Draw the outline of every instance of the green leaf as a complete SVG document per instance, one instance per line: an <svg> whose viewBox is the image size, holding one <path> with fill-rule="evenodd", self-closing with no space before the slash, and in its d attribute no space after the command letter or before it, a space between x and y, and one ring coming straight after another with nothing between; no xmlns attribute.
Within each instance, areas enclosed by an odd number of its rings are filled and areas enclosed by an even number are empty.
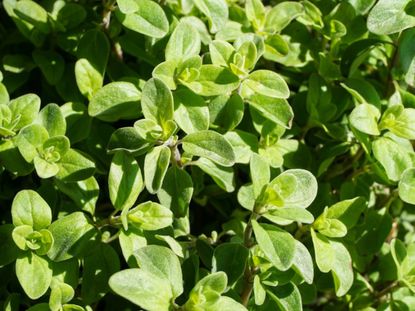
<svg viewBox="0 0 415 311"><path fill-rule="evenodd" d="M235 52L235 50L233 46L229 43L225 41L221 40L215 40L209 44L209 48L210 56L211 59L213 64L219 66L223 66L228 67L232 60L232 57Z"/></svg>
<svg viewBox="0 0 415 311"><path fill-rule="evenodd" d="M98 28L94 28L84 33L82 37L79 41L77 48L76 53L79 59L86 59L88 62L101 76L103 78L107 64L109 56L110 50L110 45L109 40L106 34Z"/></svg>
<svg viewBox="0 0 415 311"><path fill-rule="evenodd" d="M157 239L166 243L174 253L176 255L179 257L184 258L184 252L183 254L184 247L174 238L168 235L157 235L159 234L155 235L156 239Z"/></svg>
<svg viewBox="0 0 415 311"><path fill-rule="evenodd" d="M370 31L376 34L385 35L394 33L399 32L405 29L415 26L415 17L406 13L405 8L412 0L379 0L369 13L367 22L367 26Z"/></svg>
<svg viewBox="0 0 415 311"><path fill-rule="evenodd" d="M337 110L337 106L332 103L333 92L332 88L325 79L317 74L312 74L309 79L309 89L307 95L307 99L306 103L307 111L311 114L310 118L318 121L324 123L332 119L335 114Z"/></svg>
<svg viewBox="0 0 415 311"><path fill-rule="evenodd" d="M272 222L281 225L287 225L293 222L298 222L310 224L314 222L314 216L310 212L305 209L301 207L282 207L284 208L269 209L263 216Z"/></svg>
<svg viewBox="0 0 415 311"><path fill-rule="evenodd" d="M146 270L142 269L126 269L128 270L123 270L112 275L109 280L109 286L115 293L146 310L153 311L168 311L170 308L170 302L173 297L173 293L170 284L167 283L165 279Z"/></svg>
<svg viewBox="0 0 415 311"><path fill-rule="evenodd" d="M415 204L415 168L408 168L401 175L398 187L399 193L399 197L405 202L411 204Z"/></svg>
<svg viewBox="0 0 415 311"><path fill-rule="evenodd" d="M178 297L183 291L182 271L179 260L175 254L168 248L156 245L149 245L138 250L134 255L140 268L148 272L165 280L166 283L169 284L174 298Z"/></svg>
<svg viewBox="0 0 415 311"><path fill-rule="evenodd" d="M219 187L227 192L233 192L235 189L234 171L232 167L226 167L219 165L212 161L206 158L200 158L192 164L197 166L204 172L210 176Z"/></svg>
<svg viewBox="0 0 415 311"><path fill-rule="evenodd" d="M300 169L291 169L284 172L270 182L268 188L276 192L277 196L279 199L274 203L266 197L264 201L272 205L282 207L296 207L307 208L314 200L316 198L318 185L315 177L309 171ZM281 199L281 203L277 202ZM272 196L268 197L272 199Z"/></svg>
<svg viewBox="0 0 415 311"><path fill-rule="evenodd" d="M227 284L227 277L226 273L222 272L215 272L206 276L198 282L192 290L192 292L197 292L201 290L204 291L213 291L219 294L223 293L225 291Z"/></svg>
<svg viewBox="0 0 415 311"><path fill-rule="evenodd" d="M13 201L11 211L13 223L15 226L26 225L33 227L34 230L39 230L45 228L51 224L52 215L51 210L49 206L45 200L36 192L32 190L22 190L17 193Z"/></svg>
<svg viewBox="0 0 415 311"><path fill-rule="evenodd" d="M193 155L207 158L223 166L228 167L232 166L235 162L235 156L232 147L228 141L221 135L213 131L208 130L204 131L200 131L195 133L189 134L182 139L183 149L187 152Z"/></svg>
<svg viewBox="0 0 415 311"><path fill-rule="evenodd" d="M197 94L204 96L214 96L228 94L238 88L240 82L239 78L228 69L219 66L207 64L208 65L202 65L199 76L197 80L192 82L181 82Z"/></svg>
<svg viewBox="0 0 415 311"><path fill-rule="evenodd" d="M10 109L14 118L19 118L19 120L14 127L15 130L18 130L32 123L36 118L40 108L41 100L37 95L33 94L27 94L16 98L10 101L9 106Z"/></svg>
<svg viewBox="0 0 415 311"><path fill-rule="evenodd" d="M178 59L171 59L163 62L159 64L153 69L152 76L160 80L166 84L166 86L172 90L175 90L177 87L176 81L176 77L178 69L179 62Z"/></svg>
<svg viewBox="0 0 415 311"><path fill-rule="evenodd" d="M65 2L63 6L56 11L56 15L52 13L58 23L60 24L68 30L74 28L80 24L86 19L87 13L85 9L82 5L75 3L69 3Z"/></svg>
<svg viewBox="0 0 415 311"><path fill-rule="evenodd" d="M257 61L260 56L256 46L255 37L252 39L248 39L240 44L233 58L233 61L230 65L231 69L236 73L238 72L244 76L255 67ZM254 77L256 75L254 72Z"/></svg>
<svg viewBox="0 0 415 311"><path fill-rule="evenodd" d="M0 226L0 266L5 266L15 261L20 254L20 250L16 245L12 237L12 232L15 226L11 224L4 224Z"/></svg>
<svg viewBox="0 0 415 311"><path fill-rule="evenodd" d="M412 44L415 34L415 29L409 29L404 31L401 36L399 40L399 51L398 49L399 57L399 67L405 75L405 80L408 85L415 86L415 50Z"/></svg>
<svg viewBox="0 0 415 311"><path fill-rule="evenodd" d="M253 152L250 161L250 172L252 183L254 195L255 199L260 195L263 189L270 181L270 168L268 164L261 157Z"/></svg>
<svg viewBox="0 0 415 311"><path fill-rule="evenodd" d="M364 39L354 42L348 46L344 52L344 56L342 57L341 64L341 70L344 75L350 76L354 74L359 67L367 58L373 49L377 47L383 43L383 42L378 39L374 39L370 38L371 39Z"/></svg>
<svg viewBox="0 0 415 311"><path fill-rule="evenodd" d="M222 29L228 19L228 8L227 3L223 0L195 0L194 3L197 8L206 16L209 22L210 28L211 33L215 33Z"/></svg>
<svg viewBox="0 0 415 311"><path fill-rule="evenodd" d="M61 55L53 51L35 50L32 55L34 60L36 64L40 68L48 83L52 85L56 85L61 79L64 73L65 69L65 61Z"/></svg>
<svg viewBox="0 0 415 311"><path fill-rule="evenodd" d="M95 170L95 164L89 159L74 149L70 149L61 159L59 162L59 171L56 177L62 181L67 182L74 182L86 179L92 176Z"/></svg>
<svg viewBox="0 0 415 311"><path fill-rule="evenodd" d="M139 10L139 6L137 1L133 0L116 0L117 4L120 11L125 14L130 14L135 12Z"/></svg>
<svg viewBox="0 0 415 311"><path fill-rule="evenodd" d="M146 139L147 141L152 142L156 142L157 140L162 138L163 132L162 128L155 122L153 120L145 119L139 119L141 120L137 120L134 124L134 129L137 131L138 135Z"/></svg>
<svg viewBox="0 0 415 311"><path fill-rule="evenodd" d="M390 251L398 273L397 274L399 280L403 278L403 271L402 266L403 268L403 263L405 260L407 256L407 251L404 243L398 239L393 239L390 244Z"/></svg>
<svg viewBox="0 0 415 311"><path fill-rule="evenodd" d="M342 296L346 294L352 285L354 279L351 256L345 246L341 243L327 238L311 229L311 233L315 252L317 266L321 271L326 273L332 271L333 278L337 296Z"/></svg>
<svg viewBox="0 0 415 311"><path fill-rule="evenodd" d="M164 228L171 225L173 221L173 213L167 208L159 204L149 201L145 202L138 205L138 206L132 209L128 213L128 222L134 225L143 230L156 230Z"/></svg>
<svg viewBox="0 0 415 311"><path fill-rule="evenodd" d="M241 122L244 115L244 102L239 94L233 94L230 96L224 95L216 97L209 102L209 117L211 129L212 128L220 127L219 128L225 131L232 130Z"/></svg>
<svg viewBox="0 0 415 311"><path fill-rule="evenodd" d="M391 132L400 137L408 139L415 139L415 108L405 108L401 105L392 105L385 111L380 122L379 127L381 130L386 129L390 130Z"/></svg>
<svg viewBox="0 0 415 311"><path fill-rule="evenodd" d="M373 135L381 135L377 124L379 120L381 115L379 110L374 105L363 103L354 108L349 117L350 124L358 130L366 134Z"/></svg>
<svg viewBox="0 0 415 311"><path fill-rule="evenodd" d="M333 265L332 272L337 296L342 296L346 294L349 290L353 283L354 278L352 266L352 259L348 251L344 245L339 242L335 241L329 241L335 254L335 259Z"/></svg>
<svg viewBox="0 0 415 311"><path fill-rule="evenodd" d="M95 92L99 90L102 86L103 82L103 76L87 59L83 58L78 60L75 64L75 71L76 83L78 87L80 92L89 99L91 99Z"/></svg>
<svg viewBox="0 0 415 311"><path fill-rule="evenodd" d="M35 305L34 305L31 307L26 310L28 311L49 311L51 310L49 304L47 303L40 303Z"/></svg>
<svg viewBox="0 0 415 311"><path fill-rule="evenodd" d="M183 88L178 90L174 94L174 105L175 103L174 119L178 125L184 132L188 134L209 129L209 109L205 101L201 96L197 95L188 89Z"/></svg>
<svg viewBox="0 0 415 311"><path fill-rule="evenodd" d="M142 230L134 226L130 226L132 227L128 227L128 230L122 229L120 231L119 237L119 241L123 257L129 265L131 267L137 267L137 264L133 256L139 249L147 245L147 241Z"/></svg>
<svg viewBox="0 0 415 311"><path fill-rule="evenodd" d="M233 130L235 131L230 131L225 134L224 137L231 144L234 151L235 157L235 162L238 163L248 164L252 155L257 152L258 148L258 139L255 135L239 130Z"/></svg>
<svg viewBox="0 0 415 311"><path fill-rule="evenodd" d="M291 1L286 1L279 3L269 10L266 16L265 29L270 32L279 32L289 25L290 22L304 13L304 8L302 4L297 2Z"/></svg>
<svg viewBox="0 0 415 311"><path fill-rule="evenodd" d="M393 140L389 138L385 137L380 137L373 142L372 145L374 157L379 161L383 168L384 168L388 178L392 181L398 181L400 178L404 170L412 166L412 161L410 156L408 152L403 147Z"/></svg>
<svg viewBox="0 0 415 311"><path fill-rule="evenodd" d="M141 137L137 131L134 127L122 127L114 131L111 136L107 147L109 151L113 153L117 151L122 150L139 155L144 153L148 151L152 146L152 144L146 141L145 138Z"/></svg>
<svg viewBox="0 0 415 311"><path fill-rule="evenodd" d="M99 192L99 185L96 179L92 176L87 179L75 182L63 182L58 179L54 181L59 190L63 193L70 197L77 207L93 215L94 215L96 204L98 200Z"/></svg>
<svg viewBox="0 0 415 311"><path fill-rule="evenodd" d="M142 97L141 101L142 109L145 118L152 120L158 123L164 129L168 120L173 120L173 114L174 108L173 97L171 92L167 86L160 79L152 78L146 82L143 88Z"/></svg>
<svg viewBox="0 0 415 311"><path fill-rule="evenodd" d="M328 218L337 219L343 223L349 229L356 225L360 217L361 213L365 210L366 206L366 200L362 197L357 197L355 198L341 201L329 207L326 215Z"/></svg>
<svg viewBox="0 0 415 311"><path fill-rule="evenodd" d="M25 256L19 257L16 261L16 275L22 288L29 298L33 299L37 299L44 295L48 289L52 279L52 270L49 266L49 262L45 259L39 256L32 252L28 252Z"/></svg>
<svg viewBox="0 0 415 311"><path fill-rule="evenodd" d="M247 0L245 4L245 9L248 20L251 22L255 29L260 30L262 30L263 25L265 21L265 10L264 6L260 0Z"/></svg>
<svg viewBox="0 0 415 311"><path fill-rule="evenodd" d="M62 113L65 118L67 126L66 135L70 140L72 144L81 141L85 139L89 136L91 125L92 118L89 117L86 105L80 102L69 102L59 107L61 108Z"/></svg>
<svg viewBox="0 0 415 311"><path fill-rule="evenodd" d="M183 21L178 23L178 24L171 35L167 44L165 52L165 60L174 59L181 59L188 58L191 56L199 54L201 46L201 42L199 34L197 30L189 23Z"/></svg>
<svg viewBox="0 0 415 311"><path fill-rule="evenodd" d="M42 33L48 33L50 29L48 21L48 15L45 9L41 6L35 2L30 0L22 0L17 2L14 9L14 13L23 20L38 28Z"/></svg>
<svg viewBox="0 0 415 311"><path fill-rule="evenodd" d="M329 239L322 235L311 230L313 242L315 253L316 263L321 272L327 273L332 269L333 263L335 259L335 255L332 249Z"/></svg>
<svg viewBox="0 0 415 311"><path fill-rule="evenodd" d="M370 9L376 1L377 0L350 0L349 2L354 8L358 14L365 15Z"/></svg>
<svg viewBox="0 0 415 311"><path fill-rule="evenodd" d="M344 237L347 233L347 228L342 222L337 219L334 219L326 217L326 212L321 215L321 216L317 218L313 225L313 228L323 235L332 238L337 238Z"/></svg>
<svg viewBox="0 0 415 311"><path fill-rule="evenodd" d="M253 94L246 100L249 104L265 118L269 120L286 128L290 128L294 117L293 111L291 107L285 99L277 98L273 98L266 96L258 94Z"/></svg>
<svg viewBox="0 0 415 311"><path fill-rule="evenodd" d="M32 124L22 129L16 137L15 142L20 152L23 157L27 162L31 163L38 154L38 148L43 145L43 143L47 140L49 136L47 130L43 126L36 124Z"/></svg>
<svg viewBox="0 0 415 311"><path fill-rule="evenodd" d="M27 250L29 249L29 245L31 246L30 249L34 249L33 244L36 244L36 242L32 243L28 241L27 240L29 236L29 235L33 234L34 230L33 230L32 226L26 225L20 225L15 227L12 233L12 237L15 244L20 250Z"/></svg>
<svg viewBox="0 0 415 311"><path fill-rule="evenodd" d="M70 144L69 139L65 136L60 136L62 135L58 136L55 136L47 139L43 144L40 151L41 156L45 157L46 158L50 157L51 162L53 160L57 161L61 158L58 156L62 156L66 154L70 148ZM57 156L56 158L53 156ZM56 152L57 154L54 153Z"/></svg>
<svg viewBox="0 0 415 311"><path fill-rule="evenodd" d="M274 59L277 60L283 57L287 57L287 56L289 52L289 46L282 36L278 34L275 34L270 36L266 39L265 44L264 58L272 60Z"/></svg>
<svg viewBox="0 0 415 311"><path fill-rule="evenodd" d="M153 194L157 193L161 187L168 168L170 163L171 152L169 147L161 145L163 146L156 146L153 150L146 154L144 164L144 177L145 185L148 191Z"/></svg>
<svg viewBox="0 0 415 311"><path fill-rule="evenodd" d="M255 275L253 284L253 288L254 300L256 305L263 305L265 301L266 297L266 292L264 288L261 283L260 277L257 275Z"/></svg>
<svg viewBox="0 0 415 311"><path fill-rule="evenodd" d="M193 192L193 184L192 179L188 173L183 169L176 166L173 166L168 169L164 179L161 187L157 193L157 197L162 205L168 208L174 213L175 217L182 217L186 216L192 196Z"/></svg>
<svg viewBox="0 0 415 311"><path fill-rule="evenodd" d="M81 294L83 301L87 304L91 304L97 301L105 295L109 290L108 281L111 275L119 271L120 269L120 264L117 252L108 244L100 243L96 248L83 259L83 266Z"/></svg>
<svg viewBox="0 0 415 311"><path fill-rule="evenodd" d="M41 110L35 122L43 126L48 132L50 137L58 136L61 135L65 135L66 131L66 121L61 111L59 106L56 104L48 104Z"/></svg>
<svg viewBox="0 0 415 311"><path fill-rule="evenodd" d="M233 299L229 297L225 296L221 296L215 304L206 310L209 311L221 310L222 311L245 311L247 310L244 306Z"/></svg>
<svg viewBox="0 0 415 311"><path fill-rule="evenodd" d="M162 38L168 33L169 29L169 23L165 14L163 10L160 5L153 1L149 0L135 0L136 4L133 8L128 10L130 12L127 14L122 13L120 10L115 11L117 19L121 22L123 26L127 28L136 32L141 33L147 36L155 38ZM134 12L130 11L134 10Z"/></svg>
<svg viewBox="0 0 415 311"><path fill-rule="evenodd" d="M306 283L311 284L313 283L314 273L314 267L312 258L306 246L305 246L300 242L296 240L296 244L294 256L292 268L304 279Z"/></svg>
<svg viewBox="0 0 415 311"><path fill-rule="evenodd" d="M114 155L111 164L108 179L108 186L110 199L114 207L119 210L128 209L133 206L144 186L141 170L136 160L131 155L124 151L117 151Z"/></svg>
<svg viewBox="0 0 415 311"><path fill-rule="evenodd" d="M289 269L293 263L296 246L295 243L295 239L287 232L273 225L259 224L255 221L252 221L252 225L255 236L259 246L266 256L275 267L281 271L285 271Z"/></svg>
<svg viewBox="0 0 415 311"><path fill-rule="evenodd" d="M49 299L49 306L52 311L57 311L61 309L66 302L68 302L73 299L74 295L74 290L70 285L57 281L53 280L50 287L51 287L51 291Z"/></svg>
<svg viewBox="0 0 415 311"><path fill-rule="evenodd" d="M215 272L219 271L223 271L227 274L228 280L229 285L231 286L243 275L247 261L249 253L248 249L242 245L237 243L224 243L216 247L214 253L212 261L212 271Z"/></svg>
<svg viewBox="0 0 415 311"><path fill-rule="evenodd" d="M138 117L140 113L140 108L139 101L141 97L141 93L136 86L129 82L111 82L100 89L94 94L89 103L88 110L89 115L104 121L111 122L117 121L121 119L134 119Z"/></svg>
<svg viewBox="0 0 415 311"><path fill-rule="evenodd" d="M54 238L54 243L47 256L54 261L59 262L75 257L81 252L83 247L86 247L89 239L94 232L94 228L90 223L89 219L81 212L74 212L53 222L49 227L49 229Z"/></svg>
<svg viewBox="0 0 415 311"><path fill-rule="evenodd" d="M227 280L226 278L226 274L222 272L217 273L209 274L199 281L196 285L192 290L189 296L190 296L184 307L187 310L207 310L214 311L221 297L221 292L216 291L215 289L221 286L226 287Z"/></svg>
<svg viewBox="0 0 415 311"><path fill-rule="evenodd" d="M59 171L59 165L53 162L49 162L40 157L36 156L34 159L34 165L36 172L39 177L44 179L52 177L57 175Z"/></svg>
<svg viewBox="0 0 415 311"><path fill-rule="evenodd" d="M285 311L303 311L301 296L300 292L296 286L292 283L288 283L282 286L278 286L272 293L270 290L267 290L267 294L270 298L276 302L280 310Z"/></svg>
<svg viewBox="0 0 415 311"><path fill-rule="evenodd" d="M4 140L0 142L0 158L2 165L6 169L12 173L17 176L22 176L30 174L33 170L33 165L27 162L22 156L16 145L16 142L13 140Z"/></svg>
<svg viewBox="0 0 415 311"><path fill-rule="evenodd" d="M0 82L0 105L6 105L8 104L10 99L7 89L4 84Z"/></svg>
<svg viewBox="0 0 415 311"><path fill-rule="evenodd" d="M266 70L257 70L250 74L248 78L242 82L241 87L241 95L244 99L248 100L255 95L263 95L267 97L276 98L289 98L290 92L288 86L284 79L278 74L272 71Z"/></svg>

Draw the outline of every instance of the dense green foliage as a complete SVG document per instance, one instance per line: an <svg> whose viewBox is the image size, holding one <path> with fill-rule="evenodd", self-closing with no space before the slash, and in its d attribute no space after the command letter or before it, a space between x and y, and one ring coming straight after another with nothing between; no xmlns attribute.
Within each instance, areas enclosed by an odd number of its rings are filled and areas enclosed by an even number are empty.
<svg viewBox="0 0 415 311"><path fill-rule="evenodd" d="M331 0L275 1L247 0L73 0L3 0L0 12L0 302L6 311L111 310L188 311L415 310L415 152L415 0Z"/></svg>

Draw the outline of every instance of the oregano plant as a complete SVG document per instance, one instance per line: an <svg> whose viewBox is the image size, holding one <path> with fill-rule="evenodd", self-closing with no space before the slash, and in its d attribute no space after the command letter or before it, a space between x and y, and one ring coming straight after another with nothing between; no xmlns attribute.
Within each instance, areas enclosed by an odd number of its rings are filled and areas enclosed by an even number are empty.
<svg viewBox="0 0 415 311"><path fill-rule="evenodd" d="M235 0L2 0L0 12L0 307L8 311L80 311L109 310L188 311L415 310L415 0Z"/></svg>

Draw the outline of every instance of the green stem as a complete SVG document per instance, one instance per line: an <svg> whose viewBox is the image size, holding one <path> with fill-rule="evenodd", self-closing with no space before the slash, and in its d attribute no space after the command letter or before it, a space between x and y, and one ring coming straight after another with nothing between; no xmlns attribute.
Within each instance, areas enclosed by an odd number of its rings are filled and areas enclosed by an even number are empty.
<svg viewBox="0 0 415 311"><path fill-rule="evenodd" d="M243 305L246 306L248 305L251 294L252 294L254 277L257 271L256 266L250 266L249 261L246 265L244 273L244 282L243 289L241 295L241 300ZM258 216L254 211L250 217L244 232L244 246L248 248L252 247L254 243L251 240L253 231L252 224L252 220L257 220Z"/></svg>
<svg viewBox="0 0 415 311"><path fill-rule="evenodd" d="M396 42L396 45L394 45L394 49L388 68L388 74L386 84L385 92L385 96L387 97L392 93L393 87L393 83L394 81L392 71L398 62L399 58L399 52L398 54L399 49L399 45L401 37L400 33L399 36Z"/></svg>
<svg viewBox="0 0 415 311"><path fill-rule="evenodd" d="M385 295L387 295L392 292L399 287L399 283L400 282L396 281L390 284L382 290L375 295L376 299L378 300L382 299Z"/></svg>

